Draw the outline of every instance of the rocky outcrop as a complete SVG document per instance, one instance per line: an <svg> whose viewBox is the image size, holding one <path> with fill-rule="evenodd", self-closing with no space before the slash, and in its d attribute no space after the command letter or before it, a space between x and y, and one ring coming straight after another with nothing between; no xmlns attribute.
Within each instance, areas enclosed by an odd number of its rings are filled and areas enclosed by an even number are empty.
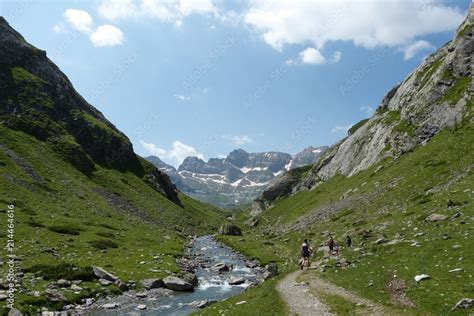
<svg viewBox="0 0 474 316"><path fill-rule="evenodd" d="M277 152L249 153L241 149L234 150L225 158L211 158L206 162L198 157L187 157L177 170L153 155L146 158L163 172L168 174L172 181L182 192L209 203L225 207L233 207L251 202L257 196L273 181L286 171L314 163L329 147L323 146L321 147L309 147L293 156L285 153Z"/></svg>
<svg viewBox="0 0 474 316"><path fill-rule="evenodd" d="M242 234L241 230L238 226L229 224L222 224L220 228L218 233L221 235L222 235L241 236Z"/></svg>
<svg viewBox="0 0 474 316"><path fill-rule="evenodd" d="M283 183L275 183L262 193L258 199L260 204L269 205L276 198L311 189L328 179L339 173L349 177L373 165L385 157L397 157L422 145L443 129L455 126L463 120L467 112L468 104L472 104L472 57L474 49L473 31L474 17L472 4L467 18L457 31L454 39L430 56L403 81L397 84L388 92L379 105L374 115L369 119L354 125L347 137L329 149L313 166L309 171L296 180L280 178Z"/></svg>
<svg viewBox="0 0 474 316"><path fill-rule="evenodd" d="M88 103L80 96L64 73L52 62L48 58L46 52L27 43L23 37L11 27L4 18L0 16L0 120L3 125L15 130L19 130L51 145L62 158L83 173L89 176L96 170L96 165L125 172L132 172L175 203L179 204L177 193L167 176L136 155L129 139L102 115L103 114Z"/></svg>

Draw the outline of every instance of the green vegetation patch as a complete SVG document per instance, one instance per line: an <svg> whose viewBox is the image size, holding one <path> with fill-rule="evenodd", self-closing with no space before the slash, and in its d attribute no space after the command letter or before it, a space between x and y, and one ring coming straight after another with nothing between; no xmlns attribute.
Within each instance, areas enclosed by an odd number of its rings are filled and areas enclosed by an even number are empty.
<svg viewBox="0 0 474 316"><path fill-rule="evenodd" d="M370 119L368 118L366 119L364 119L355 124L348 130L348 134L351 135L355 133L358 129L367 123Z"/></svg>
<svg viewBox="0 0 474 316"><path fill-rule="evenodd" d="M61 279L74 280L91 281L96 277L91 266L80 267L69 263L62 263L57 265L51 265L43 264L35 265L29 268L24 269L25 272L33 273L38 276L42 276L44 280L51 280L55 281Z"/></svg>
<svg viewBox="0 0 474 316"><path fill-rule="evenodd" d="M111 240L107 239L99 239L101 240L97 240L89 241L89 244L93 247L101 250L105 250L111 248L118 248L119 246L117 243Z"/></svg>
<svg viewBox="0 0 474 316"><path fill-rule="evenodd" d="M452 105L457 103L462 97L464 93L468 88L470 85L471 81L471 77L463 77L458 79L454 82L454 83L446 92L441 100L441 102L447 102Z"/></svg>
<svg viewBox="0 0 474 316"><path fill-rule="evenodd" d="M27 83L39 85L46 84L46 81L39 77L31 73L22 67L15 67L11 69L11 73L15 83Z"/></svg>

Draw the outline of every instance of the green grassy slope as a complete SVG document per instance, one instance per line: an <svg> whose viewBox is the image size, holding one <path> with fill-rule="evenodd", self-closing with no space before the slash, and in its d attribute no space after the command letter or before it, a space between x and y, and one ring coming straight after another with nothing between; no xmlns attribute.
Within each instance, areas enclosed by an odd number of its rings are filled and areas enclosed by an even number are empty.
<svg viewBox="0 0 474 316"><path fill-rule="evenodd" d="M118 275L123 281L138 280L149 277L162 277L172 272L179 272L176 259L181 257L184 244L189 235L216 232L224 214L213 207L180 194L183 209L167 199L134 174L96 166L97 170L89 178L63 159L60 151L54 150L49 142L42 142L22 132L0 126L0 217L0 235L2 240L6 240L6 209L9 204L15 204L15 228L16 254L23 260L17 265L20 272L43 270L38 275L45 275L44 270L35 266L44 265L56 271L58 265L69 263L79 267L101 266ZM32 274L27 274L23 282L21 293L17 295L16 306L25 311L34 312L38 306L61 307L45 301L43 296L37 298L26 294L33 290L43 290L48 281L40 281L35 284L28 282ZM81 286L88 289L82 296L93 290L102 291L94 283L85 283ZM71 301L78 301L82 297L71 295ZM52 281L62 276L53 272ZM2 259L6 255L2 246ZM159 261L152 258L160 255Z"/></svg>
<svg viewBox="0 0 474 316"><path fill-rule="evenodd" d="M340 244L344 244L346 233L352 236L354 246L352 250L342 249L342 256L353 263L349 268L336 267L336 260L329 260L324 272L313 270L309 271L372 300L396 309L402 314L433 315L446 314L462 297L471 297L474 292L474 253L472 249L472 235L474 231L474 127L472 123L472 105L469 105L469 114L461 124L455 128L442 131L424 146L397 159L387 159L351 177L336 176L311 191L303 192L281 200L258 217L259 223L256 229L247 228L244 238L224 237L224 241L243 252L264 262L275 261L285 271L296 269L301 241L308 237L315 248L321 246L330 232ZM403 280L407 286L406 296L416 304L416 308L402 307L392 303L388 283L395 278ZM432 213L447 215L449 219L439 222L429 222L424 219ZM258 304L259 290L250 290L254 295L255 311L263 311L265 307ZM419 274L430 274L431 279L417 283L413 278ZM232 304L225 302L215 305L216 309L230 310ZM319 250L311 260L317 261L325 255ZM249 213L242 213L239 218L243 224ZM384 245L374 243L381 238L388 240ZM448 271L460 267L464 272L452 273ZM284 302L276 300L274 304L284 308Z"/></svg>

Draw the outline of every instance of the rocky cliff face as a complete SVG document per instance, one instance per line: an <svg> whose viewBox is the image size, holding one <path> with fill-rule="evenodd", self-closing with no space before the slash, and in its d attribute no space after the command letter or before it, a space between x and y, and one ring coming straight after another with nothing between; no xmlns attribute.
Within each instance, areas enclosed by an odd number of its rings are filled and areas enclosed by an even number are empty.
<svg viewBox="0 0 474 316"><path fill-rule="evenodd" d="M289 170L314 163L329 147L309 147L294 156L286 153L277 152L249 153L241 149L234 150L225 158L211 158L206 162L196 157L187 157L179 167L178 170L162 161L157 157L152 156L145 158L161 170L169 175L171 179L181 191L192 196L215 205L227 207L233 207L251 202L259 194L273 181L280 175Z"/></svg>
<svg viewBox="0 0 474 316"><path fill-rule="evenodd" d="M367 168L385 157L397 157L426 143L441 130L454 126L462 120L465 115L467 107L472 106L472 72L474 44L473 37L474 14L472 4L467 18L459 28L453 40L449 42L429 57L402 82L394 86L382 100L375 114L369 119L354 125L347 137L334 146L308 171L302 174L297 180L292 177L282 177L280 182L275 183L262 193L255 203L255 211L261 211L262 206L271 204L274 199L304 190L309 190L338 173L349 176Z"/></svg>
<svg viewBox="0 0 474 316"><path fill-rule="evenodd" d="M50 145L66 160L83 173L91 176L98 166L131 172L142 178L152 187L176 203L180 203L177 192L167 176L134 153L132 145L128 138L103 116L99 111L89 104L77 93L68 79L55 64L48 59L45 51L40 50L26 42L24 38L10 26L4 18L0 17L0 123L12 129L25 132Z"/></svg>

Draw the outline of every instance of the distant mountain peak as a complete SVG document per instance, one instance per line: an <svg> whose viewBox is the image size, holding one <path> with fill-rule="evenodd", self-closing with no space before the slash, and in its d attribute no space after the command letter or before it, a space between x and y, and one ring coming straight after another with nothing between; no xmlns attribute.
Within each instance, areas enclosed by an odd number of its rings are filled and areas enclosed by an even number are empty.
<svg viewBox="0 0 474 316"><path fill-rule="evenodd" d="M226 158L210 158L207 162L197 157L187 157L177 170L156 157L152 156L145 158L161 170L169 175L171 179L181 191L192 196L215 205L227 207L232 207L243 204L249 203L264 189L273 181L287 171L300 166L312 164L327 150L327 146L320 147L309 147L293 156L289 154L280 152L272 152L249 153L242 149L237 149L230 152Z"/></svg>

